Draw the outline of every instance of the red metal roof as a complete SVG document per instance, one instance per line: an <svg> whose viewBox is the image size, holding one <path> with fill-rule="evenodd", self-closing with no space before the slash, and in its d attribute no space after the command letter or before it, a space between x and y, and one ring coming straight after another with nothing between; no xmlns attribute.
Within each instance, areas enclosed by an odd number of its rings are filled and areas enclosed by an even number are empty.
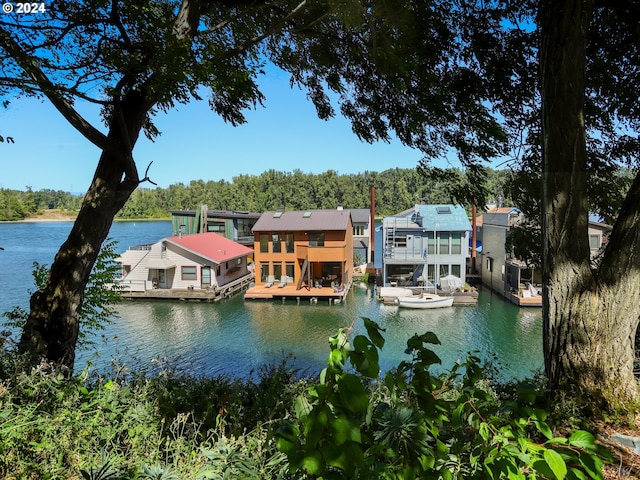
<svg viewBox="0 0 640 480"><path fill-rule="evenodd" d="M250 254L253 250L216 233L210 232L206 233L190 234L179 236L166 237L165 241L179 246L189 251L211 260L216 263L220 263Z"/></svg>

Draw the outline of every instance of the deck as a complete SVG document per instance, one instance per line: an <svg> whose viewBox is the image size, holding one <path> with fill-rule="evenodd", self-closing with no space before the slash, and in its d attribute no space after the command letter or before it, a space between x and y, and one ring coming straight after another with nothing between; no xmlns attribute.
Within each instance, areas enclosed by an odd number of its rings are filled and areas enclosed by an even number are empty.
<svg viewBox="0 0 640 480"><path fill-rule="evenodd" d="M296 283L292 283L280 288L276 283L271 287L267 288L263 285L251 287L245 292L244 296L245 300L252 299L284 299L307 300L311 302L320 301L327 301L331 303L342 301L352 285L348 284L341 292L336 292L332 287L312 288L303 287L298 290Z"/></svg>
<svg viewBox="0 0 640 480"><path fill-rule="evenodd" d="M524 297L520 296L516 293L510 293L506 292L505 297L511 302L518 306L523 307L542 307L542 296L538 295L529 297Z"/></svg>
<svg viewBox="0 0 640 480"><path fill-rule="evenodd" d="M246 289L253 279L253 275L247 275L221 286L213 289L209 288L197 288L177 289L159 288L136 290L134 289L121 291L121 297L125 299L173 300L217 302L223 299L231 296L242 290Z"/></svg>

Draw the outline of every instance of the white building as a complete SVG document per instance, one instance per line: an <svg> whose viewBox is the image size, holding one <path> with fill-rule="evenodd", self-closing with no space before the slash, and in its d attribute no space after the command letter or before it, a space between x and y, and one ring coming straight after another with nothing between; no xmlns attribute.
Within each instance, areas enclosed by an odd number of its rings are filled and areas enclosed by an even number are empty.
<svg viewBox="0 0 640 480"><path fill-rule="evenodd" d="M132 246L117 259L122 264L122 278L118 283L122 285L125 291L142 292L154 289L214 290L250 274L247 259L253 250L215 233L201 233L164 238L155 244Z"/></svg>

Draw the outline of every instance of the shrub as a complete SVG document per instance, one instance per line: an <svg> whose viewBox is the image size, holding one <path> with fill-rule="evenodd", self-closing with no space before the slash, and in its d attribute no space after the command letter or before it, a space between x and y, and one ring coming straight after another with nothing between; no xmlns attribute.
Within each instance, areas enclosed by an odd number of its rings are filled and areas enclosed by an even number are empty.
<svg viewBox="0 0 640 480"><path fill-rule="evenodd" d="M397 369L384 376L384 393L371 388L371 381L379 375L378 351L385 344L380 329L372 320L364 319L368 336L358 335L351 344L344 329L332 338L328 367L323 370L318 381L295 400L296 417L283 423L278 431L277 446L289 459L291 471L305 474L313 478L335 479L382 478L394 479L439 478L447 479L526 478L577 479L602 478L603 459L609 459L608 453L596 445L594 437L586 431L576 431L567 438L554 436L543 410L535 408L535 391L521 390L524 395L513 401L498 401L486 382L477 357L469 355L464 363L454 366L450 372L436 376L430 373L430 366L441 361L428 346L440 343L434 333L413 336L406 345L412 360L400 363Z"/></svg>

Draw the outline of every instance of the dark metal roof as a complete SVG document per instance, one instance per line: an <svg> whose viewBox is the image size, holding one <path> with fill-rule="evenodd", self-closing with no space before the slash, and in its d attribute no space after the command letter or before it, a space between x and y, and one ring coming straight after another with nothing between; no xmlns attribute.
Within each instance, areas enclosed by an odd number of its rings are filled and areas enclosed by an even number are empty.
<svg viewBox="0 0 640 480"><path fill-rule="evenodd" d="M248 218L257 219L262 215L259 213L234 210L230 211L224 210L207 210L207 218ZM172 210L168 211L173 215L192 216L194 217L198 214L198 210Z"/></svg>
<svg viewBox="0 0 640 480"><path fill-rule="evenodd" d="M309 210L305 211L271 211L263 213L252 229L252 232L283 231L326 231L347 230L351 214L349 210Z"/></svg>

